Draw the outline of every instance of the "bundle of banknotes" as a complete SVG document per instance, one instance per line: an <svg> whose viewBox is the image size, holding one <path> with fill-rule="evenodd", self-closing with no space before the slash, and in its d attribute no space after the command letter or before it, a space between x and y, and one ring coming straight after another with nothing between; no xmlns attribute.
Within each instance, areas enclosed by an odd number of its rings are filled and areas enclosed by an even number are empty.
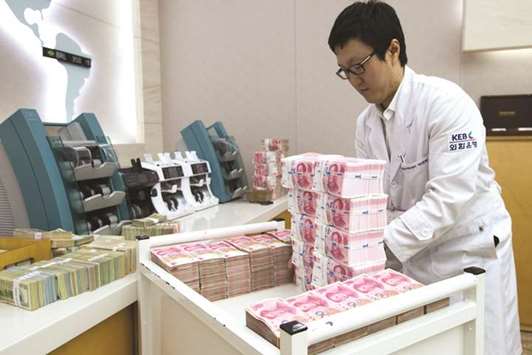
<svg viewBox="0 0 532 355"><path fill-rule="evenodd" d="M377 272L384 269L385 263L379 259L376 259L380 261L375 262L371 259L366 259L367 261L354 264L345 264L319 253L314 253L311 274L311 286L306 289L313 289L317 287L322 287L334 282L340 281L344 281L358 275L369 273Z"/></svg>
<svg viewBox="0 0 532 355"><path fill-rule="evenodd" d="M322 155L314 153L308 153L283 159L283 185L289 189L288 196L289 211L292 215L291 229L294 251L292 259L294 266L296 283L304 290L310 290L338 281L342 281L362 273L378 271L384 269L386 258L384 250L384 228L387 222L387 196L383 192L383 184L385 161L357 159L334 155Z"/></svg>
<svg viewBox="0 0 532 355"><path fill-rule="evenodd" d="M291 282L293 278L291 269L289 265L291 261L292 253L292 248L289 242L287 243L284 238L285 230L271 234L267 233L255 236L254 239L255 243L259 243L268 248L271 253L273 265L273 284L276 286Z"/></svg>
<svg viewBox="0 0 532 355"><path fill-rule="evenodd" d="M166 216L158 214L154 214L141 219L133 220L131 224L123 225L121 234L125 237L126 240L136 240L136 237L144 235L151 236L157 236L178 233L180 230L180 225L179 221L171 221L167 220Z"/></svg>
<svg viewBox="0 0 532 355"><path fill-rule="evenodd" d="M337 282L296 296L283 299L279 298L267 299L246 307L246 325L273 344L279 347L280 325L292 321L299 321L311 329L326 326L328 317L357 307L361 307L377 300L399 294L422 286L420 283L402 274L392 270L386 269L371 275L363 274L342 282ZM419 308L362 328L324 341L310 348L308 352L322 351L401 322L416 317L443 307L449 305L449 300L445 299L424 307Z"/></svg>
<svg viewBox="0 0 532 355"><path fill-rule="evenodd" d="M151 260L163 268L181 281L186 284L197 292L200 292L199 277L199 262L195 256L184 250L177 245L157 247L151 249Z"/></svg>
<svg viewBox="0 0 532 355"><path fill-rule="evenodd" d="M281 179L281 173L282 171L281 162L288 150L288 141L283 139L271 138L267 138L263 140L263 150L257 151L254 153L252 163L253 167L252 186L254 191L269 191L271 194L271 200L274 200L286 194L286 189L282 186Z"/></svg>
<svg viewBox="0 0 532 355"><path fill-rule="evenodd" d="M127 240L121 236L107 236L99 235L95 240L88 244L82 246L81 249L85 249L86 248L103 250L116 251L123 252L125 257L126 265L126 269L128 274L136 271L137 257L137 250L136 241Z"/></svg>
<svg viewBox="0 0 532 355"><path fill-rule="evenodd" d="M232 245L225 241L212 240L207 242L208 246L212 249L220 253L224 256L227 285L227 297L231 297L251 292L251 271L248 253L238 249Z"/></svg>
<svg viewBox="0 0 532 355"><path fill-rule="evenodd" d="M301 190L319 192L330 194L347 198L354 198L371 194L375 194L382 193L384 180L385 162L381 160L375 160L351 158L338 155L325 155L313 153L306 153L306 154L291 156L284 158L282 162L282 182L284 186L290 189L296 188Z"/></svg>
<svg viewBox="0 0 532 355"><path fill-rule="evenodd" d="M92 246L85 245L77 251L45 261L41 261L33 264L9 268L0 272L0 301L15 305L28 310L33 310L44 306L55 301L75 296L84 292L96 289L122 277L129 273L134 271L136 262L136 252L131 249L135 246L123 241L96 240Z"/></svg>
<svg viewBox="0 0 532 355"><path fill-rule="evenodd" d="M301 190L294 189L289 190L288 197L289 210L294 214L304 215L315 218L317 223L324 225L330 225L342 230L349 232L384 228L387 222L386 217L387 195L383 194L376 194L357 197L359 198L345 198L328 194Z"/></svg>
<svg viewBox="0 0 532 355"><path fill-rule="evenodd" d="M318 225L318 229L316 234L315 253L326 256L340 263L353 266L368 264L384 263L386 258L383 246L384 246L384 229L367 230L354 233L350 233L325 225Z"/></svg>
<svg viewBox="0 0 532 355"><path fill-rule="evenodd" d="M151 257L153 261L208 299L213 301L283 284L293 282L293 271L290 263L292 252L288 231L280 231L269 234L262 234L251 236L237 236L229 238L179 244L152 248Z"/></svg>
<svg viewBox="0 0 532 355"><path fill-rule="evenodd" d="M255 240L254 236L239 236L227 239L228 242L240 250L248 253L250 261L251 281L251 288L253 291L274 287L274 263L272 251L269 245L262 242L262 240Z"/></svg>
<svg viewBox="0 0 532 355"><path fill-rule="evenodd" d="M198 261L198 267L200 290L201 294L209 300L214 301L227 298L227 290L228 284L226 275L227 275L225 259L225 254L211 247L211 244L204 242L192 242L180 244L177 246L191 255Z"/></svg>
<svg viewBox="0 0 532 355"><path fill-rule="evenodd" d="M288 139L276 138L265 138L262 140L262 144L265 151L271 151L275 152L277 151L281 152L284 154L288 153L289 148L289 144Z"/></svg>
<svg viewBox="0 0 532 355"><path fill-rule="evenodd" d="M287 244L291 244L291 231L289 230L279 230L281 231L266 232L266 234L270 235L279 240Z"/></svg>
<svg viewBox="0 0 532 355"><path fill-rule="evenodd" d="M17 238L36 239L34 240L47 239L51 240L52 256L58 256L78 250L83 245L92 242L94 238L92 235L76 235L71 232L60 229L49 231L45 231L37 229L23 228L18 228L13 231L13 236Z"/></svg>
<svg viewBox="0 0 532 355"><path fill-rule="evenodd" d="M69 254L59 258L69 258L74 260L81 261L94 265L94 268L90 267L89 272L95 275L90 275L90 279L96 279L96 288L103 286L126 275L127 268L125 254L119 251L113 251L87 248L83 248L78 251Z"/></svg>

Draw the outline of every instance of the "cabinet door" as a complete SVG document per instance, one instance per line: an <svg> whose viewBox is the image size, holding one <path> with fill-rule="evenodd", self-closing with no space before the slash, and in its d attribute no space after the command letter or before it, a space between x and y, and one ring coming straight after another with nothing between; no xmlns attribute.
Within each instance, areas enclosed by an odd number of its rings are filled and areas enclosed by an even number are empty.
<svg viewBox="0 0 532 355"><path fill-rule="evenodd" d="M127 307L115 314L48 354L49 355L105 355L109 354L120 355L134 355L138 353L137 348L137 302Z"/></svg>
<svg viewBox="0 0 532 355"><path fill-rule="evenodd" d="M498 140L490 140L487 145L491 166L495 170L497 182L501 185L506 206L512 218L513 242L517 279L520 321L523 329L532 329L532 282L532 261L530 257L532 253L532 241L530 237L530 231L532 227L532 190L530 186L530 178L532 174L532 161L530 157L532 153L532 140L520 141Z"/></svg>

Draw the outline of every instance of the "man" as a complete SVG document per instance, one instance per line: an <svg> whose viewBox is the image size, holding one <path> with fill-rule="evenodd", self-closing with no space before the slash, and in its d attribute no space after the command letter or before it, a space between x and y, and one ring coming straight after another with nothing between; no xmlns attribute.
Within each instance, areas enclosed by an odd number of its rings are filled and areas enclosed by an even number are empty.
<svg viewBox="0 0 532 355"><path fill-rule="evenodd" d="M389 197L390 222L385 231L385 244L402 265L404 273L424 283L429 283L460 274L465 267L474 265L486 269L485 354L521 354L515 275L511 234L511 219L504 205L493 171L489 166L485 142L485 129L480 113L471 98L455 84L439 78L418 75L408 67L404 35L397 15L391 6L377 1L352 3L337 17L330 34L329 46L336 56L339 68L336 74L347 81L371 104L358 116L355 141L356 155L361 158L381 159L388 162L385 180L385 190Z"/></svg>

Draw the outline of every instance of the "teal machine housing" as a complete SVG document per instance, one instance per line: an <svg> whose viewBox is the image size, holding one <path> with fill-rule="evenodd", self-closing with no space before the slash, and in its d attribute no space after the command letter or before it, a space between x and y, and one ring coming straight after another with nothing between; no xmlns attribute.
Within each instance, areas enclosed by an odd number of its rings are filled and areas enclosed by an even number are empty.
<svg viewBox="0 0 532 355"><path fill-rule="evenodd" d="M109 140L105 135L94 114L84 113L67 124L43 123L36 110L31 109L20 109L0 124L0 143L4 160L0 159L0 169L11 168L18 184L19 189L8 189L13 201L13 190L19 190L27 216L28 226L14 225L14 227L28 227L46 230L60 228L80 234L99 233L115 233L120 221L129 217L127 206L125 200L125 186L118 172L119 165L117 157ZM1 201L0 209L9 208L9 197Z"/></svg>
<svg viewBox="0 0 532 355"><path fill-rule="evenodd" d="M180 131L189 151L196 151L200 159L207 160L211 168L211 185L212 191L221 202L227 202L239 198L244 195L248 189L248 185L244 166L239 148L234 138L228 134L221 121L215 122L212 126L206 127L201 120L197 120Z"/></svg>

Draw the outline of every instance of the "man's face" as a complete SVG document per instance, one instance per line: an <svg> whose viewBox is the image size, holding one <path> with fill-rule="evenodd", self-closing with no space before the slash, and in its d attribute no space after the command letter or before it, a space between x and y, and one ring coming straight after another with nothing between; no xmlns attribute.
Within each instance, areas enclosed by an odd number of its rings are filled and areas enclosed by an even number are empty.
<svg viewBox="0 0 532 355"><path fill-rule="evenodd" d="M375 53L364 65L365 71L362 75L356 75L350 74L348 80L358 93L360 93L368 103L381 104L385 103L393 97L392 63L392 59L387 51L384 61L380 60ZM347 69L362 61L373 52L374 49L357 39L351 39L341 48L337 47L335 50L338 65L342 68Z"/></svg>

